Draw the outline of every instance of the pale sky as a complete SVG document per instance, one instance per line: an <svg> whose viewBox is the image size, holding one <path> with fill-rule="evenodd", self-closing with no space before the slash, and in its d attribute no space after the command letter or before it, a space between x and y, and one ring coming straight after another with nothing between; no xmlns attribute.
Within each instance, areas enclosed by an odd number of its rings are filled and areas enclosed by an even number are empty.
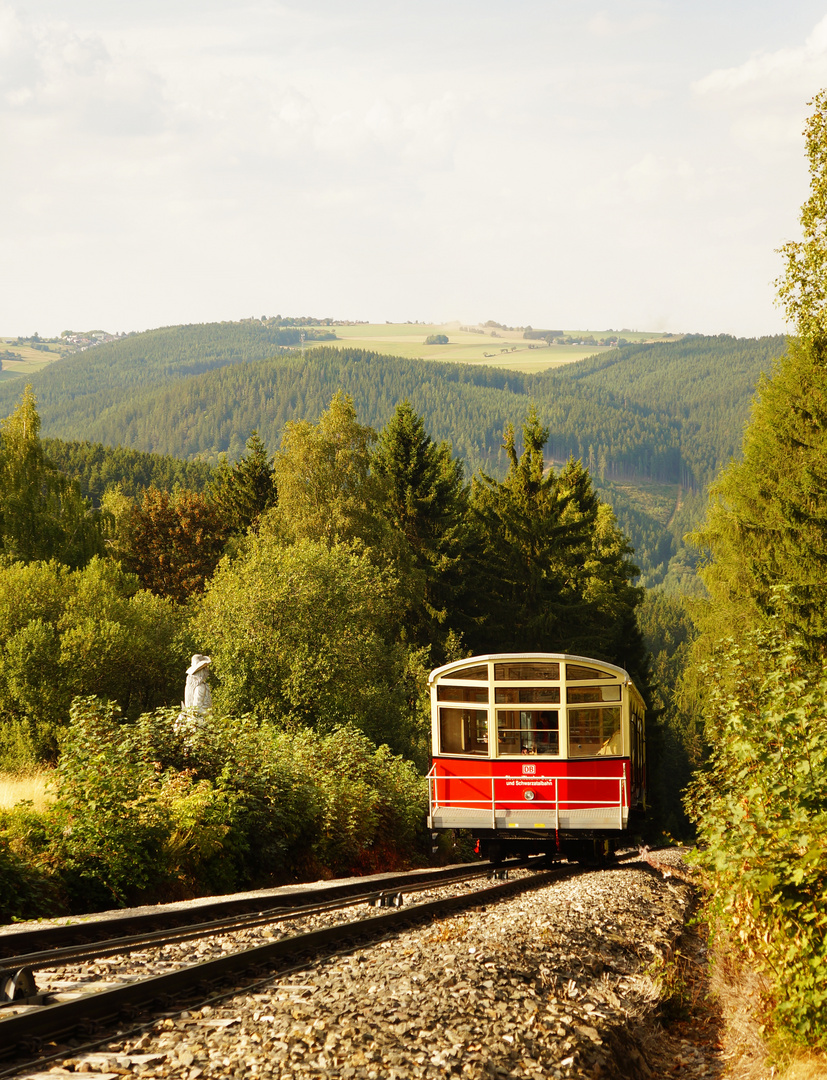
<svg viewBox="0 0 827 1080"><path fill-rule="evenodd" d="M0 0L0 334L54 334L66 329L139 330L162 325L280 314L391 321L487 320L546 328L645 329L755 335L783 330L773 282L782 269L775 248L799 235L798 214L809 185L802 133L810 97L827 84L827 0L602 0L260 0L256 3L209 0Z"/></svg>

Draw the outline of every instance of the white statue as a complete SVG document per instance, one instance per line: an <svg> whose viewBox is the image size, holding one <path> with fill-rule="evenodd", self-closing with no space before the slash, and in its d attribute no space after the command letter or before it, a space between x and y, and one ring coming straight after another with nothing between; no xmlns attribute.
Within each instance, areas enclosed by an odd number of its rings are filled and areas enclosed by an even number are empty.
<svg viewBox="0 0 827 1080"><path fill-rule="evenodd" d="M190 666L187 670L187 678L183 706L184 710L194 709L201 715L212 706L211 694L208 681L208 670L211 660L209 656L194 653Z"/></svg>
<svg viewBox="0 0 827 1080"><path fill-rule="evenodd" d="M208 681L208 668L211 662L211 657L200 654L194 654L187 672L187 677L185 691L185 698L182 704L182 710L176 721L175 728L176 732L186 728L192 729L198 726L199 720L212 705L211 693Z"/></svg>

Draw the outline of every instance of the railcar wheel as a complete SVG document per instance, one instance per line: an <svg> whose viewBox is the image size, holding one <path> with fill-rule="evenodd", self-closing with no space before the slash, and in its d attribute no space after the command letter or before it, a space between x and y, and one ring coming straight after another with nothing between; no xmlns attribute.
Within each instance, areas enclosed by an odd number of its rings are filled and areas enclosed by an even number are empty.
<svg viewBox="0 0 827 1080"><path fill-rule="evenodd" d="M595 867L606 865L610 859L612 851L611 842L606 840L590 838L586 839L569 841L564 849L567 859L586 865Z"/></svg>
<svg viewBox="0 0 827 1080"><path fill-rule="evenodd" d="M505 857L505 847L503 843L497 840L480 841L480 854L494 865L500 865L503 861Z"/></svg>

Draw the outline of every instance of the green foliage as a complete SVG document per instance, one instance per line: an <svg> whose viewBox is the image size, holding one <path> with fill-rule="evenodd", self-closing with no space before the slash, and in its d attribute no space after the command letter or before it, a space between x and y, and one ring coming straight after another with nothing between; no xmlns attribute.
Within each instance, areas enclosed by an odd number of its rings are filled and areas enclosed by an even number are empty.
<svg viewBox="0 0 827 1080"><path fill-rule="evenodd" d="M53 558L72 566L82 565L94 554L102 552L103 546L97 523L77 486L56 470L46 457L39 437L40 421L31 387L27 387L16 410L0 424L0 554L24 561Z"/></svg>
<svg viewBox="0 0 827 1080"><path fill-rule="evenodd" d="M248 712L275 721L328 730L351 722L378 743L388 742L395 751L413 755L424 740L419 721L411 712L405 690L406 650L395 643L394 631L401 606L398 581L355 547L303 539L288 547L262 530L234 561L224 561L207 589L193 622L198 641L209 650L220 685L213 694L218 708L231 713Z"/></svg>
<svg viewBox="0 0 827 1080"><path fill-rule="evenodd" d="M449 343L449 339L447 335L439 333L437 334L428 335L425 340L425 345L436 345L447 344Z"/></svg>
<svg viewBox="0 0 827 1080"><path fill-rule="evenodd" d="M511 465L503 483L484 475L474 480L472 502L478 537L474 568L475 593L472 624L464 631L469 644L477 652L509 650L562 651L598 657L624 666L646 685L646 662L633 614L642 594L631 583L637 574L627 540L618 529L611 508L600 503L580 462L570 461L559 474L545 468L543 449L549 434L532 409L523 427L524 452L518 456L512 428L506 429L505 446Z"/></svg>
<svg viewBox="0 0 827 1080"><path fill-rule="evenodd" d="M392 754L386 745L377 747L361 732L349 726L328 737L304 731L285 738L293 758L305 774L315 778L320 816L314 842L314 854L323 865L342 871L373 872L404 864L412 852L424 850L426 798L425 782L412 764Z"/></svg>
<svg viewBox="0 0 827 1080"><path fill-rule="evenodd" d="M13 812L0 810L0 916L0 923L9 923L16 919L35 917L41 918L60 912L63 899L55 881L34 853L42 847L43 826L39 816L28 807L17 807Z"/></svg>
<svg viewBox="0 0 827 1080"><path fill-rule="evenodd" d="M696 544L708 550L710 558L701 575L714 602L707 617L711 629L736 626L744 630L758 628L767 617L777 615L810 653L822 653L827 645L827 590L823 568L827 557L827 517L823 503L827 441L827 373L824 362L824 342L792 341L787 354L778 364L772 379L763 380L755 401L752 421L745 435L743 461L731 464L713 486L706 524L694 537ZM779 592L773 587L781 580L789 587Z"/></svg>
<svg viewBox="0 0 827 1080"><path fill-rule="evenodd" d="M447 637L451 632L450 609L461 586L462 561L467 541L468 492L464 484L462 463L453 457L448 442L435 444L426 431L424 423L407 402L401 402L380 434L372 459L372 470L378 480L377 509L389 524L399 576L409 596L403 624L404 637L422 646L433 645L439 654L434 662L444 662Z"/></svg>
<svg viewBox="0 0 827 1080"><path fill-rule="evenodd" d="M217 470L210 481L210 492L223 528L231 533L242 534L257 522L261 515L276 504L277 493L273 466L268 459L267 449L255 430L247 441L246 453L231 467L225 460Z"/></svg>
<svg viewBox="0 0 827 1080"><path fill-rule="evenodd" d="M683 806L683 794L695 769L701 764L703 755L702 720L699 714L699 696L693 682L696 676L691 664L692 646L697 632L685 598L660 591L646 593L636 615L645 647L651 658L651 711L647 719L647 755L649 762L649 797L653 807L653 819L660 831L674 838L691 839L694 832Z"/></svg>
<svg viewBox="0 0 827 1080"><path fill-rule="evenodd" d="M3 902L10 915L33 916L54 909L84 911L120 904L235 889L251 883L274 884L302 875L343 874L406 865L424 848L425 782L412 766L348 725L324 735L307 730L284 732L248 717L225 717L209 712L195 728L176 730L174 710L161 710L142 716L137 723L122 723L112 705L92 697L75 701L58 774L57 801L40 816L24 808L0 814L0 870L19 892Z"/></svg>
<svg viewBox="0 0 827 1080"><path fill-rule="evenodd" d="M827 220L827 92L820 93L807 129L812 194L802 210L803 242L785 245L786 274L779 284L779 298L800 332L769 378L762 381L744 439L743 462L731 464L714 485L706 523L695 538L709 556L702 573L711 601L695 607L701 632L694 646L695 677L704 687L705 734L711 745L710 766L691 787L687 802L702 841L700 860L710 875L721 920L750 956L764 966L773 982L777 1023L811 1044L827 1044L827 676L827 630L825 580L827 525L825 454L827 447L827 401L824 269Z"/></svg>
<svg viewBox="0 0 827 1080"><path fill-rule="evenodd" d="M106 489L116 486L128 498L140 498L148 487L170 492L179 488L201 492L209 484L213 471L209 465L200 461L186 461L166 455L144 452L119 446L109 447L96 443L44 438L42 444L44 452L57 470L79 485L81 494L97 509L101 508Z"/></svg>
<svg viewBox="0 0 827 1080"><path fill-rule="evenodd" d="M373 429L358 422L352 398L338 391L316 425L304 419L287 423L273 466L278 502L269 516L268 526L291 540L306 538L332 544L359 539L370 539L375 530L370 479L370 447L376 437Z"/></svg>
<svg viewBox="0 0 827 1080"><path fill-rule="evenodd" d="M776 1020L811 1044L827 1045L827 781L827 669L804 669L777 627L769 637L760 631L748 636L746 651L731 643L723 646L706 673L714 686L709 703L713 728L718 732L708 769L695 780L687 797L687 807L696 824L701 845L697 859L714 881L716 913L750 959L763 965L774 987ZM769 658L772 671L762 681L754 663L756 654Z"/></svg>
<svg viewBox="0 0 827 1080"><path fill-rule="evenodd" d="M136 579L112 563L95 557L84 569L74 571L55 562L12 563L0 564L0 753L5 753L5 767L26 765L31 754L55 758L57 730L68 720L70 702L75 695L95 693L116 699L128 715L135 716L141 711L180 696L181 657L192 653L183 614L169 602L140 590Z"/></svg>
<svg viewBox="0 0 827 1080"><path fill-rule="evenodd" d="M117 720L114 708L95 698L79 698L72 706L71 723L62 742L59 772L58 798L50 815L52 830L47 857L52 866L57 866L71 909L103 908L126 902L127 898L155 886L163 869L162 853L168 824L152 792L157 783L155 765L133 753Z"/></svg>
<svg viewBox="0 0 827 1080"><path fill-rule="evenodd" d="M800 218L804 238L800 241L789 242L780 249L786 263L785 274L777 281L779 301L789 320L794 323L800 336L810 342L823 341L827 336L827 197L827 90L821 90L810 103L814 107L805 127L805 133L810 176L810 195L803 205Z"/></svg>

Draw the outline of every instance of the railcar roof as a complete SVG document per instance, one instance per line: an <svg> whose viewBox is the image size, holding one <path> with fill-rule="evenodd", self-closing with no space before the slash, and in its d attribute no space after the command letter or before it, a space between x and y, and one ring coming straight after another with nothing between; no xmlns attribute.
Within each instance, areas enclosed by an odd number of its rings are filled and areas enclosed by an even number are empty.
<svg viewBox="0 0 827 1080"><path fill-rule="evenodd" d="M633 685L631 678L626 670L616 665L590 657L571 654L540 652L509 652L479 655L458 660L432 670L429 676L429 685L434 683L438 679L454 670L490 661L511 660L544 660L572 662L595 666L612 671Z"/></svg>

